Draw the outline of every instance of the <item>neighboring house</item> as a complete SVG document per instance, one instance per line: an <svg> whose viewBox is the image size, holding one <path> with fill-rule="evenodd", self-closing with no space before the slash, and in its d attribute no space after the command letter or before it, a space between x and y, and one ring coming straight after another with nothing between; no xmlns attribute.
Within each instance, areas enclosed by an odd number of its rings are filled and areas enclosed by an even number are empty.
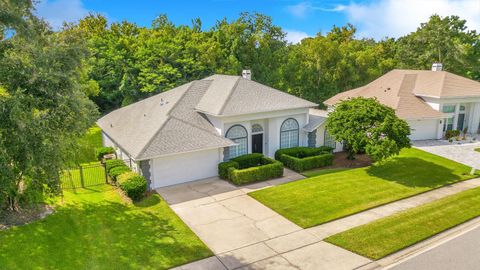
<svg viewBox="0 0 480 270"><path fill-rule="evenodd" d="M340 93L324 102L332 110L334 105L342 100L354 97L376 97L379 102L392 108L396 111L397 116L407 121L411 129L411 140L441 139L447 130L462 130L467 129L469 133L478 134L480 127L480 82L472 80L441 70L441 64L435 63L432 67L432 71L424 70L393 70L365 86L348 91Z"/></svg>
<svg viewBox="0 0 480 270"><path fill-rule="evenodd" d="M316 104L250 80L249 73L244 72L244 76L213 75L202 80L194 81L114 111L99 119L97 123L101 127L104 145L116 147L118 158L126 160L129 165L148 179L151 188L166 186L216 176L218 163L243 154L252 153L262 153L270 157L280 148L328 145L335 147L337 151L342 149L342 144L334 142L325 130L326 112L314 109Z"/></svg>

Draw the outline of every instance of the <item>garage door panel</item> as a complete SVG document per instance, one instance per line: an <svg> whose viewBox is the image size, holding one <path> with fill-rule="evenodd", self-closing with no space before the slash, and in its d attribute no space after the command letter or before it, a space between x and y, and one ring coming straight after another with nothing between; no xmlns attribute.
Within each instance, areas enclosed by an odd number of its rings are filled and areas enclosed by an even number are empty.
<svg viewBox="0 0 480 270"><path fill-rule="evenodd" d="M218 149L214 149L210 150L200 151L175 155L153 159L153 180L152 182L153 188L168 186L193 181L218 175L219 151Z"/></svg>
<svg viewBox="0 0 480 270"><path fill-rule="evenodd" d="M436 139L437 137L438 119L433 119L435 120L421 120L417 121L413 120L412 121L408 121L408 123L411 129L411 133L410 138L412 140L421 140Z"/></svg>

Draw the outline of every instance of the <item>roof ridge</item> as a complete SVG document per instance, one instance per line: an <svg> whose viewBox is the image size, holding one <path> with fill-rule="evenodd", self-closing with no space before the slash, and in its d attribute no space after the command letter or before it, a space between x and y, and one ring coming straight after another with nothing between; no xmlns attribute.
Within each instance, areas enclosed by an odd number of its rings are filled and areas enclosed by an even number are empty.
<svg viewBox="0 0 480 270"><path fill-rule="evenodd" d="M221 115L223 112L229 100L230 100L235 88L237 87L239 82L242 77L240 76L239 75L235 83L232 88L231 88L229 93L218 113L218 115Z"/></svg>
<svg viewBox="0 0 480 270"><path fill-rule="evenodd" d="M189 82L190 85L188 87L173 106L169 109L166 115L167 115L167 120L162 123L162 124L152 136L144 146L138 153L136 157L134 158L137 158L141 156L151 144L153 140L157 135L163 128L170 119L173 118L170 113L178 104L185 96L186 94L191 88L194 82L198 81L196 80Z"/></svg>

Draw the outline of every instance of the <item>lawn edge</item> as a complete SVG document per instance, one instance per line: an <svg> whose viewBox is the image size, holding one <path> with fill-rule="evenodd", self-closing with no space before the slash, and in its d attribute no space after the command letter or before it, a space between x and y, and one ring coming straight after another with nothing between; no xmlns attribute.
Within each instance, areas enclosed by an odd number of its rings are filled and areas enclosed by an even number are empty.
<svg viewBox="0 0 480 270"><path fill-rule="evenodd" d="M303 226L297 223L278 212L254 197L250 194L262 190L264 189L254 191L247 193L250 197L254 199L278 214L290 221L304 229L308 229L311 228L332 222L345 218L364 212L370 210L393 203L416 196L432 191L466 181L471 180L476 178L480 178L480 175L472 175L476 177L473 177L461 180L441 186L428 190L417 193L404 197L400 198L384 203L367 208L360 211L343 216L323 222L310 226ZM309 179L307 178L303 178L305 179L300 179L292 181L293 182Z"/></svg>
<svg viewBox="0 0 480 270"><path fill-rule="evenodd" d="M434 203L440 200L459 194L468 190L464 191L450 195L444 197L427 203L400 211L391 215L387 216L381 218L359 226L354 227L349 229L335 234L323 239L323 241L327 242L343 249L350 251L354 253L376 261L383 259L391 255L405 250L413 246L430 239L435 237L450 230L454 229L463 225L471 221L480 217L480 215L478 215L456 224L443 230L426 237L420 239L397 250L391 252L381 257L375 258L377 257L371 257L353 250L337 244L331 241L330 238L348 231L359 227L366 226L377 221L388 218L406 211L427 205L427 204Z"/></svg>

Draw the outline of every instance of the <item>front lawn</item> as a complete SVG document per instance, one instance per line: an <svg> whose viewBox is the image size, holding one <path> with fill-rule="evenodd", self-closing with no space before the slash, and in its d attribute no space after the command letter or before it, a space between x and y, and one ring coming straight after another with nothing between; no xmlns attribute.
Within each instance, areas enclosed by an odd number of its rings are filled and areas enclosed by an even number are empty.
<svg viewBox="0 0 480 270"><path fill-rule="evenodd" d="M76 189L75 193L71 191L64 191L64 204L59 203L55 213L42 220L27 225L16 227L0 232L0 264L2 269L165 269L211 256L211 252L187 226L183 223L160 197L155 194L134 205L125 202L114 187L107 185L101 185L82 189Z"/></svg>
<svg viewBox="0 0 480 270"><path fill-rule="evenodd" d="M393 215L362 226L357 227L341 233L332 236L326 239L326 241L375 260L412 245L473 218L480 216L480 188L476 188L471 190L466 191Z"/></svg>
<svg viewBox="0 0 480 270"><path fill-rule="evenodd" d="M401 154L383 163L362 168L332 172L266 189L253 192L248 194L300 226L305 228L317 225L356 213L371 208L459 181L475 177L469 174L470 168L459 163L413 148L402 150Z"/></svg>

